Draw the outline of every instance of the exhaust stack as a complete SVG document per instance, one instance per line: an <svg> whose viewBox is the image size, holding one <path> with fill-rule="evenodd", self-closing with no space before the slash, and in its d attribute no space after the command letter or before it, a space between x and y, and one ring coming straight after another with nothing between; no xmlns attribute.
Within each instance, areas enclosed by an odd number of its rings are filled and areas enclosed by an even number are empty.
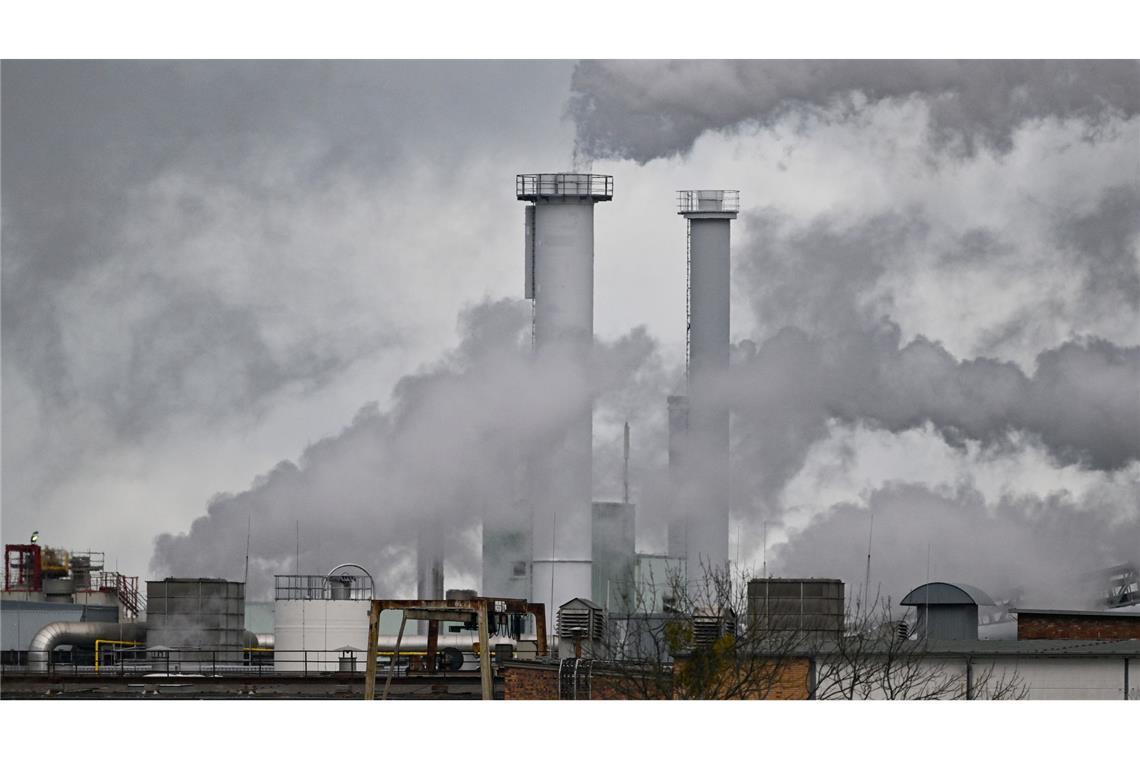
<svg viewBox="0 0 1140 760"><path fill-rule="evenodd" d="M678 213L687 220L688 258L688 309L687 340L688 408L684 463L688 484L682 496L685 527L673 535L684 534L687 578L696 583L709 571L724 572L728 567L729 492L729 412L719 388L729 366L730 316L730 253L731 223L739 212L739 190L684 190L678 192Z"/></svg>
<svg viewBox="0 0 1140 760"><path fill-rule="evenodd" d="M593 343L594 204L612 200L612 176L577 173L520 174L516 178L516 198L529 204L526 208L525 291L534 304L533 337L535 355L575 392L589 388L589 366ZM547 604L547 630L553 631L552 611L573 597L591 597L592 401L588 395L563 400L573 409L570 419L558 436L529 457L527 496L531 511L528 542L514 542L515 547L529 543L530 586L528 598Z"/></svg>

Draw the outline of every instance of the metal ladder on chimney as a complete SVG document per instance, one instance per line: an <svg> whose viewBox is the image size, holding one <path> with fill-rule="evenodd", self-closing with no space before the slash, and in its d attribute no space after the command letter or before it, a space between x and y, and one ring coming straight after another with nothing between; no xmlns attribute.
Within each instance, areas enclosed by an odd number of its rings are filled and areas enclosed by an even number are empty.
<svg viewBox="0 0 1140 760"><path fill-rule="evenodd" d="M686 220L686 330L685 357L686 381L688 381L690 368L691 350L691 220Z"/></svg>

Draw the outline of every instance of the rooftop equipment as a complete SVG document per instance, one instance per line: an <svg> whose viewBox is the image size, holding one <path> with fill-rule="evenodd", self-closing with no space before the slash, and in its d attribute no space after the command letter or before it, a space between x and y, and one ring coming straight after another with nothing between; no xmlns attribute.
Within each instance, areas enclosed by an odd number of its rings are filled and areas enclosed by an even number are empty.
<svg viewBox="0 0 1140 760"><path fill-rule="evenodd" d="M736 614L731 610L718 614L714 613L696 614L692 615L692 643L694 648L708 648L725 636L735 637L738 623Z"/></svg>
<svg viewBox="0 0 1140 760"><path fill-rule="evenodd" d="M730 313L730 253L731 223L739 212L739 190L682 190L677 192L677 213L687 219L687 325L688 417L684 479L689 486L681 495L683 513L688 516L685 532L688 582L693 583L708 573L727 570L729 534L729 410L718 387L729 367Z"/></svg>
<svg viewBox="0 0 1140 760"><path fill-rule="evenodd" d="M493 687L491 667L492 650L490 637L501 627L510 628L509 618L516 616L532 617L537 635L536 644L539 654L546 655L545 611L542 604L532 604L523 599L511 599L478 597L466 600L371 600L368 616L365 699L372 700L375 696L381 617L385 610L400 610L402 614L400 626L390 660L390 667L381 698L386 700L396 666L402 651L406 620L420 620L429 622L426 646L426 661L430 672L435 672L439 650L439 622L458 621L475 626L478 636L478 649L483 699L493 699Z"/></svg>
<svg viewBox="0 0 1140 760"><path fill-rule="evenodd" d="M915 588L902 599L900 605L917 607L917 621L915 629L918 638L945 641L954 640L975 641L978 637L978 606L994 606L994 601L983 591L975 587L959 583L933 582Z"/></svg>
<svg viewBox="0 0 1140 760"><path fill-rule="evenodd" d="M559 658L594 658L601 655L601 647L605 637L606 617L605 612L601 606L587 599L577 598L568 601L560 606L557 613L557 626L559 645Z"/></svg>
<svg viewBox="0 0 1140 760"><path fill-rule="evenodd" d="M147 581L147 646L152 652L153 666L164 671L168 666L164 652L179 650L180 662L193 668L195 663L213 665L224 663L241 664L246 641L244 621L245 583L213 578L168 578L161 581Z"/></svg>
<svg viewBox="0 0 1140 760"><path fill-rule="evenodd" d="M842 633L844 626L845 604L844 583L837 579L798 579L768 578L750 580L747 587L749 624L768 631L800 633L811 636L835 637Z"/></svg>

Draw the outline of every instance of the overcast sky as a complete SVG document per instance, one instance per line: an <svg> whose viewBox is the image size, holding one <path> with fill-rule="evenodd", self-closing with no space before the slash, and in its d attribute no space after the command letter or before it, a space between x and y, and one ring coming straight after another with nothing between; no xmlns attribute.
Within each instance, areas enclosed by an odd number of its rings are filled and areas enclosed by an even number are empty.
<svg viewBox="0 0 1140 760"><path fill-rule="evenodd" d="M291 572L295 523L303 522L302 570L321 573L340 561L390 562L389 592L410 590L402 515L431 506L457 519L448 586L475 582L472 500L494 500L503 459L530 438L512 428L503 451L473 453L527 403L515 349L529 313L522 296L522 206L513 196L515 173L580 168L615 175L614 201L597 207L595 321L607 374L596 424L596 496L616 496L616 426L632 417L642 549L664 549L655 499L662 464L664 394L677 391L684 336L684 226L673 210L677 188L739 187L743 203L733 242L734 557L792 573L860 580L872 508L883 580L894 594L924 580L929 545L934 573L995 592L1140 556L1140 74L1136 63L688 62L164 63L4 62L2 71L3 333L3 541L19 541L37 529L49 545L102 550L126 573L241 576L248 517L258 573ZM449 490L426 490L443 460L454 464ZM411 440L421 458L404 462L398 442ZM368 512L391 489L402 503ZM395 474L373 456L402 462Z"/></svg>

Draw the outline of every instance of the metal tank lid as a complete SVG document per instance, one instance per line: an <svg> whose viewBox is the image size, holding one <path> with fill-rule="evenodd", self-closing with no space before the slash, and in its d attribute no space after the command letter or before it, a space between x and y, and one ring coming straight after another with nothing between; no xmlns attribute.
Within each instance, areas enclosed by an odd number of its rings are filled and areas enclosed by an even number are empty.
<svg viewBox="0 0 1140 760"><path fill-rule="evenodd" d="M980 606L992 606L996 603L983 591L973 586L959 583L933 582L916 587L898 603L903 606L950 605L973 604Z"/></svg>

